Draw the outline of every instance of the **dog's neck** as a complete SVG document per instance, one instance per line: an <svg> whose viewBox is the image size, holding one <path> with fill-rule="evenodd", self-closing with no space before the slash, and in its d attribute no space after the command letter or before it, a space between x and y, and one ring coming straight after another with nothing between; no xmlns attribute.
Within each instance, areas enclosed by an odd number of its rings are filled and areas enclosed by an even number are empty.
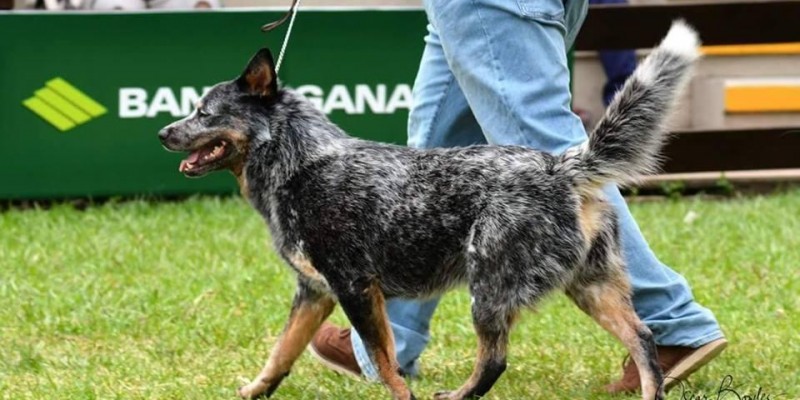
<svg viewBox="0 0 800 400"><path fill-rule="evenodd" d="M262 205L269 203L269 198L254 198L266 196L274 191L304 167L320 159L340 152L351 138L347 135L302 95L290 89L280 91L276 102L270 107L269 116L265 115L264 124L253 128L261 131L254 132L254 138L244 164L244 179L248 187L250 200Z"/></svg>

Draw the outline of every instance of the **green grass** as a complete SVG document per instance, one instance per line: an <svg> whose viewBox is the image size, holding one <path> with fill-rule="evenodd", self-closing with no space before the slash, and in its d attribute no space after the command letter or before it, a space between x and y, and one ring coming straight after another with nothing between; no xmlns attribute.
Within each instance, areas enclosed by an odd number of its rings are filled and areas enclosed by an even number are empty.
<svg viewBox="0 0 800 400"><path fill-rule="evenodd" d="M81 212L63 204L47 210L10 210L0 214L0 397L8 399L178 399L231 398L241 379L257 374L285 320L293 292L293 276L267 245L268 236L261 218L239 198L200 198L178 203L129 202L104 204ZM800 398L800 334L800 190L783 194L721 201L694 199L636 204L631 207L657 255L688 277L700 302L714 310L731 343L724 355L690 379L692 387L713 399L722 377L731 374L740 393L752 394L760 387L774 399ZM491 399L564 398L612 398L596 393L596 388L615 377L626 351L559 294L545 302L537 313L526 313L513 334L509 369L487 398ZM423 354L423 378L410 384L420 398L429 398L435 390L456 388L470 373L476 346L469 316L469 298L463 289L447 295L433 322L431 347ZM335 375L304 354L273 398L292 399L389 398L383 388ZM689 211L699 215L691 224L683 221ZM333 319L344 324L340 310ZM682 398L676 391L669 398Z"/></svg>

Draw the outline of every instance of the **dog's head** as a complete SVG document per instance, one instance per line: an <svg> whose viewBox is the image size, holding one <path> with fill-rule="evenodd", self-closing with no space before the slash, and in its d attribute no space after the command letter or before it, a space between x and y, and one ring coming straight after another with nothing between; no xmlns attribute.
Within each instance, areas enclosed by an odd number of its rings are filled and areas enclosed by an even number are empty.
<svg viewBox="0 0 800 400"><path fill-rule="evenodd" d="M167 150L179 152L188 152L189 156L180 162L179 171L190 177L200 177L214 170L231 169L236 172L240 171L251 143L255 137L268 137L269 133L265 116L268 109L279 93L273 59L269 49L261 49L250 61L241 76L234 80L217 84L199 100L195 110L190 115L163 128L159 133L159 139Z"/></svg>

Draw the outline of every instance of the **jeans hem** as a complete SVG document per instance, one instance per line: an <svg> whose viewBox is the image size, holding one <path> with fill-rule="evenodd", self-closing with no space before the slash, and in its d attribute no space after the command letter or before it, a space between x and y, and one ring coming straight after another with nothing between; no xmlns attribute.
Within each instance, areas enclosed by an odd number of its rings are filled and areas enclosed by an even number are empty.
<svg viewBox="0 0 800 400"><path fill-rule="evenodd" d="M366 353L363 345L356 335L351 335L351 343L356 360L362 372L362 374L368 382L376 382L379 380L377 371Z"/></svg>

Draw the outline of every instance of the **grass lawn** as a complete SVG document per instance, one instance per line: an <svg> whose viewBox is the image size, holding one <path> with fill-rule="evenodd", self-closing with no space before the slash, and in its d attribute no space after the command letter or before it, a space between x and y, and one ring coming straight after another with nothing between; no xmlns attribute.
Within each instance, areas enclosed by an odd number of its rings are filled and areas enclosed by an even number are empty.
<svg viewBox="0 0 800 400"><path fill-rule="evenodd" d="M231 398L241 379L257 374L286 318L293 290L293 275L267 246L268 234L260 217L240 198L199 198L177 203L128 202L103 204L80 212L66 205L44 210L11 210L0 213L0 399L182 399ZM737 392L754 397L758 388L771 399L800 399L800 189L781 194L719 201L694 198L632 205L633 211L657 255L688 277L700 302L714 310L731 343L720 358L690 379L692 389L714 399L723 376L732 375ZM560 294L544 302L537 313L526 313L513 333L508 370L487 398L492 399L614 398L597 393L596 388L616 377L626 351ZM469 316L469 299L464 289L446 295L432 324L432 342L422 358L423 378L410 383L419 398L430 398L435 390L456 388L470 374L476 343ZM306 354L300 359L273 399L380 399L389 397L380 385L370 385L331 373ZM689 398L674 390L670 399ZM346 322L338 309L333 321ZM690 213L697 215L691 223L684 218Z"/></svg>

